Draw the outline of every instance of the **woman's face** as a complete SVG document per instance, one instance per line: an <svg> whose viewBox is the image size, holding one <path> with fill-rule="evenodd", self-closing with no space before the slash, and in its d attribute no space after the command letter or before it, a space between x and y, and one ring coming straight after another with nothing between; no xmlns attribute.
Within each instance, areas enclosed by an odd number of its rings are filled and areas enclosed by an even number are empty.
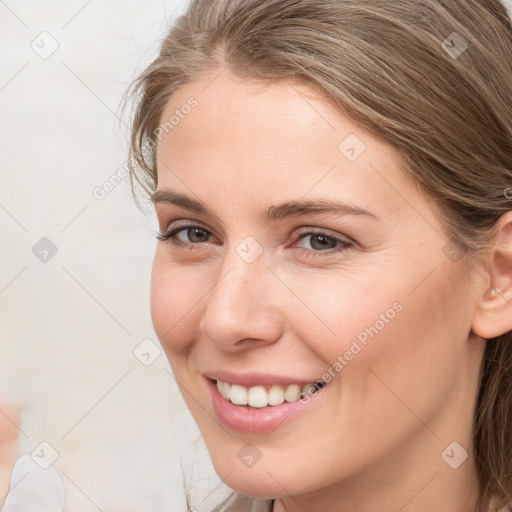
<svg viewBox="0 0 512 512"><path fill-rule="evenodd" d="M470 469L471 422L484 343L470 332L479 288L464 273L461 259L447 239L432 203L399 169L398 154L342 115L336 106L304 83L287 81L258 83L240 80L226 70L182 87L170 100L163 115L158 146L158 189L154 199L161 233L175 233L158 243L152 275L152 318L186 402L203 435L217 473L231 487L252 497L295 497L303 507L330 497L362 503L380 496L377 508L384 510L381 489L389 503L416 506L438 495L441 487L453 495L454 481ZM231 399L242 402L247 392L254 407L233 404L219 394L214 380L236 384ZM327 385L298 402L294 390L320 379ZM291 402L262 406L270 399L280 402L286 389Z"/></svg>

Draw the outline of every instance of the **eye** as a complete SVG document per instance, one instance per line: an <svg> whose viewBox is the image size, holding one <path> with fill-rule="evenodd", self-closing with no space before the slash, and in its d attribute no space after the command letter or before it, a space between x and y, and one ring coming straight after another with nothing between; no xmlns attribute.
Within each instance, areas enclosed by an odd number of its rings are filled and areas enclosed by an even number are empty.
<svg viewBox="0 0 512 512"><path fill-rule="evenodd" d="M294 244L307 241L311 248L298 247L299 254L309 257L326 256L354 249L354 243L347 238L343 238L323 231L313 230L310 228L305 228L299 232L299 236L295 239ZM201 250L201 244L209 242L212 232L196 224L183 224L163 233L157 233L157 239L163 242L170 241L181 249L186 250Z"/></svg>
<svg viewBox="0 0 512 512"><path fill-rule="evenodd" d="M323 232L309 229L308 231L303 231L295 241L294 243L301 242L309 239L308 243L312 249L304 248L299 248L300 254L310 257L324 256L347 251L354 248L354 243L347 239Z"/></svg>
<svg viewBox="0 0 512 512"><path fill-rule="evenodd" d="M199 225L191 225L181 225L167 232L157 234L157 239L160 241L171 241L177 245L182 246L188 249L196 249L192 246L207 242L212 233Z"/></svg>

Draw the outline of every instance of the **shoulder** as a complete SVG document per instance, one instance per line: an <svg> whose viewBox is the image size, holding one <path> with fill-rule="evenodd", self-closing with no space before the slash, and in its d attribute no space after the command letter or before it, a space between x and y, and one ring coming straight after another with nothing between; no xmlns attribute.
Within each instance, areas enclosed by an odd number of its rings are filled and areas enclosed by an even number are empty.
<svg viewBox="0 0 512 512"><path fill-rule="evenodd" d="M234 492L227 501L219 508L212 512L239 512L243 510L245 512L272 512L273 508L273 499L263 499L251 498Z"/></svg>

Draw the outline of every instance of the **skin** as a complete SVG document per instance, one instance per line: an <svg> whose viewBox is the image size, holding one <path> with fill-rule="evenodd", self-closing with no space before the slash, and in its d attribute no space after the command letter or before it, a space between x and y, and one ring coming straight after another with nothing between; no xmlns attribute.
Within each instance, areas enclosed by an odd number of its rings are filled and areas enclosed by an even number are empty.
<svg viewBox="0 0 512 512"><path fill-rule="evenodd" d="M506 288L501 269L485 266L469 276L462 262L449 259L443 250L448 240L433 204L400 168L399 154L345 117L330 99L298 80L258 83L237 78L227 69L186 84L171 97L161 118L165 121L193 95L199 104L159 141L157 149L158 191L172 189L203 203L215 216L200 214L167 202L155 202L160 232L165 233L187 221L205 230L198 238L185 228L176 236L190 251L168 240L158 242L153 268L151 306L153 323L186 402L201 431L218 475L232 488L251 497L277 498L273 511L432 512L457 512L474 510L477 489L471 434L471 423L479 381L478 374L486 342L480 336L511 329L510 320L496 323L511 311L489 296L491 278ZM305 412L268 434L244 434L228 430L217 422L202 371L227 367L237 373L258 372L297 376L297 381L316 380L346 352L359 333L376 322L396 302L403 307L326 386ZM337 199L373 212L379 219L361 215L313 214L266 221L261 214L272 205L293 199ZM353 241L353 248L324 254L338 244L330 239L325 250L314 235L297 238L309 228ZM350 134L355 134L367 147L358 159L350 162L337 147ZM237 254L237 245L251 235L264 251L250 264ZM253 467L247 468L236 455L250 441L263 455ZM441 456L453 441L459 444L451 454L460 459L468 451L468 458L455 470ZM502 224L510 240L510 216Z"/></svg>

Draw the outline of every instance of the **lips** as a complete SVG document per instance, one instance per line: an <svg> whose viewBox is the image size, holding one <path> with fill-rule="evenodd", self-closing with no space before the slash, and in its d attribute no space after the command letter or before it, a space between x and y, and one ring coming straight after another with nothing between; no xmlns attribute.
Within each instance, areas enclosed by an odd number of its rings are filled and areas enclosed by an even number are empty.
<svg viewBox="0 0 512 512"><path fill-rule="evenodd" d="M215 383L220 394L227 400L236 405L244 405L256 408L281 405L285 402L295 402L300 399L313 394L326 385L323 381L313 379L306 381L297 378L271 374L253 373L236 374L225 370L203 372L206 377Z"/></svg>
<svg viewBox="0 0 512 512"><path fill-rule="evenodd" d="M249 391L254 387L259 388L262 397L260 402L256 402L260 407L248 405L235 405L230 399L226 399L220 391L225 385L245 387L239 384L232 383L228 380L222 381L211 378L205 377L206 384L210 394L212 407L216 416L222 425L231 430L252 434L270 433L278 429L280 430L294 418L308 412L314 413L329 396L322 392L309 394L305 400L300 399L290 402L285 399L280 405L271 406L268 401L267 387L269 392L275 384L268 384L269 380L279 380L272 376L265 376L261 380L261 375L257 376L240 375L228 377L237 382L260 382L265 379L267 384L256 384L256 386L248 386ZM286 379L288 387L296 384L289 384L291 379L280 377L281 382ZM263 407L263 396L268 403ZM227 372L222 372L224 379ZM208 372L208 375L213 375L213 372Z"/></svg>
<svg viewBox="0 0 512 512"><path fill-rule="evenodd" d="M234 384L248 388L260 385L265 386L267 390L273 385L278 385L285 387L295 384L300 386L301 388L305 385L317 382L319 379L312 377L308 379L272 374L257 373L253 372L249 373L236 373L225 370L209 370L203 372L203 375L211 380L226 382L232 385Z"/></svg>

